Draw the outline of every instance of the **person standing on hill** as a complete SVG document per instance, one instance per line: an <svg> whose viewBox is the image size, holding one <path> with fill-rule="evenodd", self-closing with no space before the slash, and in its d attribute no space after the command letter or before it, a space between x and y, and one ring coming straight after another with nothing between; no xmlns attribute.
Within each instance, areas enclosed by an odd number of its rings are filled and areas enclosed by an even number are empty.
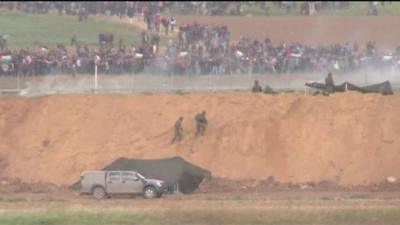
<svg viewBox="0 0 400 225"><path fill-rule="evenodd" d="M170 29L171 33L174 33L174 29L176 25L176 21L175 17L171 17L169 21Z"/></svg>
<svg viewBox="0 0 400 225"><path fill-rule="evenodd" d="M159 32L160 32L161 18L161 16L160 15L156 15L154 19L154 23L156 31Z"/></svg>
<svg viewBox="0 0 400 225"><path fill-rule="evenodd" d="M197 114L195 118L196 123L197 127L196 128L196 132L195 136L197 137L199 134L203 136L205 136L204 135L208 122L206 118L206 111L202 111L202 112Z"/></svg>
<svg viewBox="0 0 400 225"><path fill-rule="evenodd" d="M175 135L171 143L172 144L176 142L177 141L181 141L183 134L183 126L182 128L183 117L181 116L176 122L174 126L175 134Z"/></svg>
<svg viewBox="0 0 400 225"><path fill-rule="evenodd" d="M262 88L259 84L258 80L255 80L254 85L252 89L252 91L253 93L262 92Z"/></svg>
<svg viewBox="0 0 400 225"><path fill-rule="evenodd" d="M154 33L151 39L151 43L153 48L153 54L154 54L158 53L159 49L159 46L160 38L158 34L159 33Z"/></svg>
<svg viewBox="0 0 400 225"><path fill-rule="evenodd" d="M72 46L76 46L77 44L76 32L74 32L76 31L72 32L71 37L71 44Z"/></svg>
<svg viewBox="0 0 400 225"><path fill-rule="evenodd" d="M123 48L123 45L124 43L122 38L121 36L119 40L118 47L118 48L120 52Z"/></svg>
<svg viewBox="0 0 400 225"><path fill-rule="evenodd" d="M241 3L240 2L236 2L236 15L240 15L241 13Z"/></svg>
<svg viewBox="0 0 400 225"><path fill-rule="evenodd" d="M161 19L161 23L163 26L165 31L165 35L168 35L169 31L169 25L170 27L169 21L168 19L164 17L164 18Z"/></svg>
<svg viewBox="0 0 400 225"><path fill-rule="evenodd" d="M325 82L326 90L328 94L334 93L334 82L332 77L332 73L330 71L325 79Z"/></svg>

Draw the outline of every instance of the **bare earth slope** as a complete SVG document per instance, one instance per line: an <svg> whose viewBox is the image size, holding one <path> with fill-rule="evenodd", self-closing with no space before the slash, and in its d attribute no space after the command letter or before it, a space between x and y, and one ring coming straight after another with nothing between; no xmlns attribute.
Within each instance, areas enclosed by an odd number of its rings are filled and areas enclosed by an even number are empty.
<svg viewBox="0 0 400 225"><path fill-rule="evenodd" d="M171 95L70 95L33 98L0 97L0 172L27 181L36 181L40 180L60 184L70 184L78 179L81 171L88 169L100 169L118 157L155 158L179 155L192 162L212 171L213 175L235 179L248 178L264 179L271 175L281 181L303 182L325 180L336 180L345 185L352 184L363 184L379 182L391 175L400 177L400 116L400 96L365 95L347 92L329 97L320 97L289 94L273 96L261 94L237 93ZM209 125L206 137L194 138L195 125L194 120L195 113L203 109L207 110ZM180 115L184 116L185 137L182 143L171 145L174 122Z"/></svg>

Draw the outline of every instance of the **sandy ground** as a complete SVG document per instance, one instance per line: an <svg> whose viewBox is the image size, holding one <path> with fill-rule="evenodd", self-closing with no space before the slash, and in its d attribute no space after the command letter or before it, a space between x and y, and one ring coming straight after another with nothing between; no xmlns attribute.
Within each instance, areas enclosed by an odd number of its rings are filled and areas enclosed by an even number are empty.
<svg viewBox="0 0 400 225"><path fill-rule="evenodd" d="M100 169L117 158L121 157L142 158L161 158L179 155L191 162L209 170L216 176L234 179L266 179L272 175L277 181L292 182L302 182L326 180L332 180L344 185L378 183L390 176L400 177L398 167L400 142L396 138L400 132L399 107L400 96L383 96L376 94L365 95L348 92L327 97L319 96L305 96L301 94L285 94L274 96L262 94L240 93L192 94L177 95L169 94L143 95L65 95L30 98L14 97L0 97L0 148L2 175L20 178L25 181L43 181L52 183L69 185L78 180L81 171L91 169ZM206 137L194 138L195 125L194 120L195 113L206 109L209 122ZM185 137L181 143L171 144L175 120L181 115L185 117L184 125Z"/></svg>

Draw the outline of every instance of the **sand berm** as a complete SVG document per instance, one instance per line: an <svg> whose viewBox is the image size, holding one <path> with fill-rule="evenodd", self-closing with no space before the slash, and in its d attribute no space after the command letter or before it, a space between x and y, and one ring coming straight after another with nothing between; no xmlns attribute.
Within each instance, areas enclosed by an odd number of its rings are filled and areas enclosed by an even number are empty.
<svg viewBox="0 0 400 225"><path fill-rule="evenodd" d="M32 98L20 97L0 97L0 176L16 177L28 182L43 181L63 185L69 185L76 181L83 170L100 169L119 157L142 158L160 158L174 156L181 156L187 160L211 171L214 176L236 179L265 179L271 175L278 181L300 183L309 181L334 180L344 185L379 183L389 176L400 177L400 96L385 96L347 92L326 97L295 94L283 94L275 96L247 93L189 94L181 95L167 94L145 95L58 95ZM207 111L209 126L205 137L195 138L195 114L203 109ZM174 123L180 115L184 116L185 137L181 143L171 144Z"/></svg>

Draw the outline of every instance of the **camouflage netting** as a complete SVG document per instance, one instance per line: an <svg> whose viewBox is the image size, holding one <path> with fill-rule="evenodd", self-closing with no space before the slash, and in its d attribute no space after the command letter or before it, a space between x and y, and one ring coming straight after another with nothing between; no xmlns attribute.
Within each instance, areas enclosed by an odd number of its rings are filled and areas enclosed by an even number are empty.
<svg viewBox="0 0 400 225"><path fill-rule="evenodd" d="M121 171L130 170L138 172L147 178L158 179L165 181L168 185L169 192L174 190L174 186L179 185L179 191L185 194L191 193L197 189L200 184L204 179L211 178L211 172L208 171L186 161L180 157L176 157L163 159L146 160L140 159L130 159L121 157L110 164L103 168L103 170L119 170ZM72 188L79 188L79 182L72 186Z"/></svg>
<svg viewBox="0 0 400 225"><path fill-rule="evenodd" d="M362 93L379 93L383 95L390 95L394 94L392 89L391 84L388 80L384 82L372 85L361 87L358 86L348 82L345 82L340 85L335 85L334 87L334 91L337 92L342 92L346 91L346 87L347 85L347 90L354 91L358 91ZM326 90L326 87L324 83L314 82L310 82L312 83L306 83L305 85L309 87L315 88L321 90Z"/></svg>

